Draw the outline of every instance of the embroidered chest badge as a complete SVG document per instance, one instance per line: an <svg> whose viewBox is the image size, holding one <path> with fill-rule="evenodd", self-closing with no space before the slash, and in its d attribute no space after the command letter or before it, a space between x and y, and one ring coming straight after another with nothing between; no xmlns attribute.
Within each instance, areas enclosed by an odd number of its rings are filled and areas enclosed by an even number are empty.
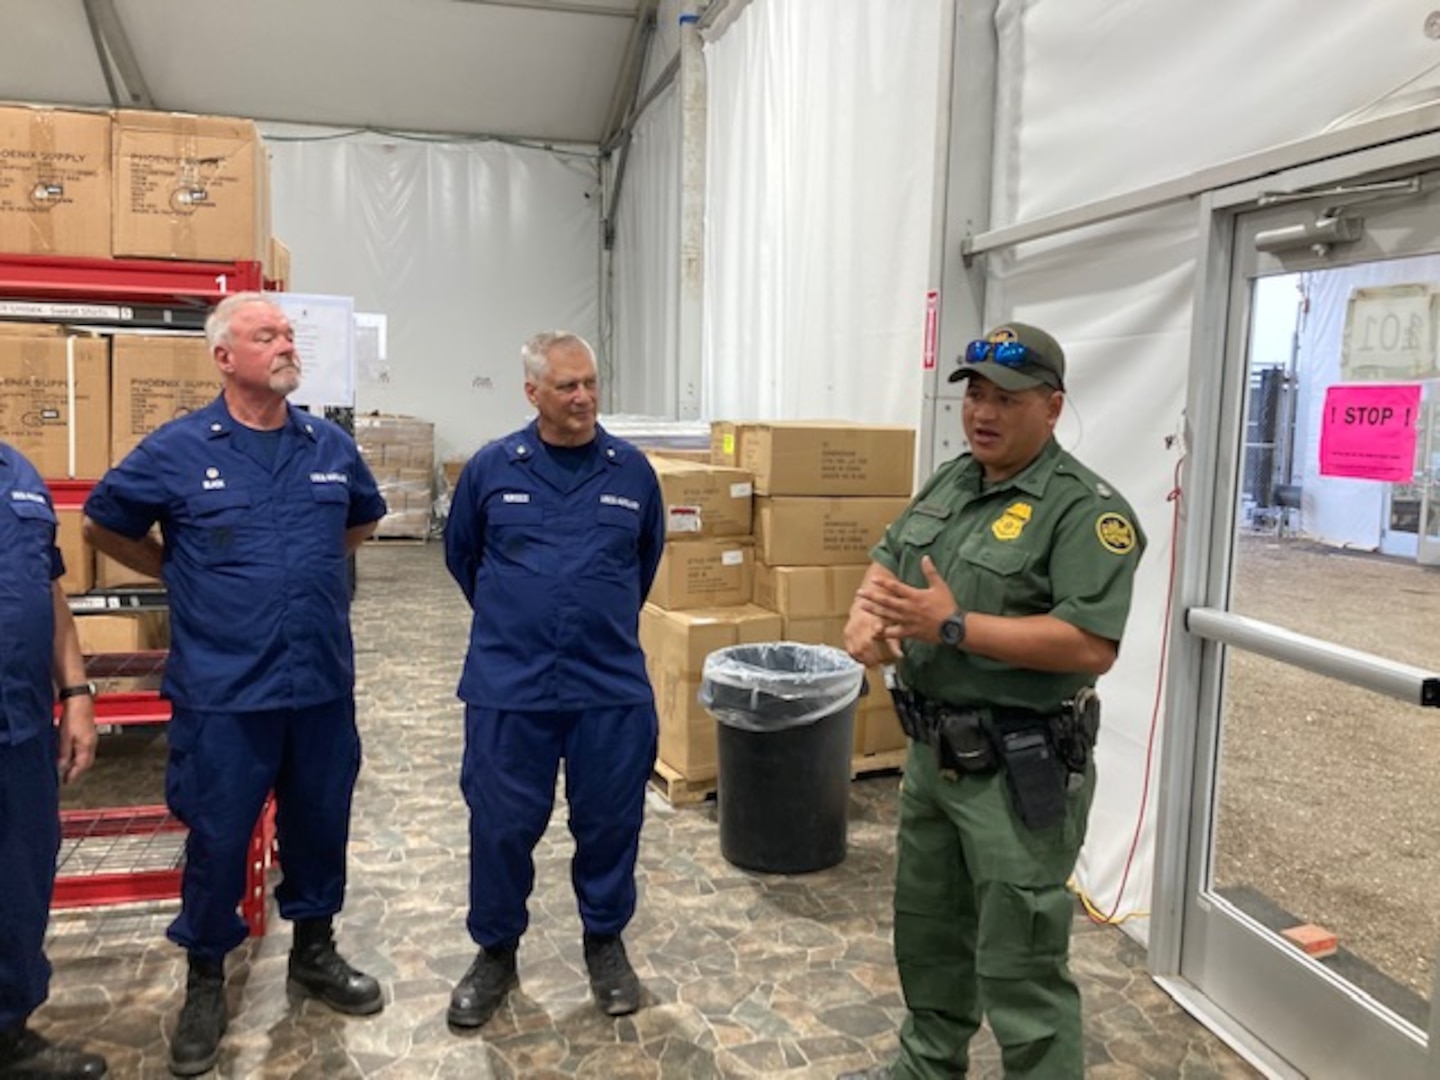
<svg viewBox="0 0 1440 1080"><path fill-rule="evenodd" d="M1007 507L999 518L992 523L991 530L996 539L1003 541L1011 541L1019 538L1025 526L1031 518L1034 509L1028 503L1016 502Z"/></svg>
<svg viewBox="0 0 1440 1080"><path fill-rule="evenodd" d="M1129 553L1136 546L1136 535L1134 527L1124 515L1114 512L1105 512L1096 519L1096 532L1102 546L1113 554L1120 555Z"/></svg>

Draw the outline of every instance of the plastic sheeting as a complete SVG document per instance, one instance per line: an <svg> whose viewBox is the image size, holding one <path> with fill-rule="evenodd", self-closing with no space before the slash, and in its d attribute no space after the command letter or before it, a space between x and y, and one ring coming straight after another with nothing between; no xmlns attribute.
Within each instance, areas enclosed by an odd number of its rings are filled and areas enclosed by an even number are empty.
<svg viewBox="0 0 1440 1080"><path fill-rule="evenodd" d="M935 167L935 135L941 50L941 0L849 0L842 14L827 0L756 1L706 51L709 96L704 336L704 409L709 418L834 418L919 425L922 397L922 351Z"/></svg>
<svg viewBox="0 0 1440 1080"><path fill-rule="evenodd" d="M436 424L437 458L461 457L525 422L531 413L524 396L520 346L537 330L570 329L598 343L598 174L594 153L534 148L499 142L412 139L273 124L262 128L271 157L275 233L292 249L292 291L353 296L357 311L388 316L387 355L356 370L357 409L415 415Z"/></svg>

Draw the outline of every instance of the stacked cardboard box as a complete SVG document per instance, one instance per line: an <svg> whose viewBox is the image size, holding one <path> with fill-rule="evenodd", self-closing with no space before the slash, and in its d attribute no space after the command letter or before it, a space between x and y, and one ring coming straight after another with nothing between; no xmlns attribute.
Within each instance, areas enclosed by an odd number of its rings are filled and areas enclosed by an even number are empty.
<svg viewBox="0 0 1440 1080"><path fill-rule="evenodd" d="M244 119L134 110L96 112L17 105L0 106L0 252L102 258L159 258L230 263L240 261L261 262L267 279L282 283L289 281L288 249L270 236L270 185L268 156L254 122Z"/></svg>
<svg viewBox="0 0 1440 1080"><path fill-rule="evenodd" d="M407 416L370 414L355 417L355 436L363 457L374 475L389 509L377 527L375 536L382 538L428 539L434 498L434 426L431 422Z"/></svg>
<svg viewBox="0 0 1440 1080"><path fill-rule="evenodd" d="M220 392L221 378L203 335L119 334L113 340L111 356L110 462L118 464L146 435L168 421L210 404Z"/></svg>
<svg viewBox="0 0 1440 1080"><path fill-rule="evenodd" d="M105 258L111 256L111 122L108 114L15 105L0 107L0 252Z"/></svg>
<svg viewBox="0 0 1440 1080"><path fill-rule="evenodd" d="M783 628L780 615L751 604L684 610L668 610L648 602L641 613L640 638L655 695L659 724L659 759L688 781L707 781L717 774L716 722L698 701L705 659L714 651L735 645L779 640Z"/></svg>
<svg viewBox="0 0 1440 1080"><path fill-rule="evenodd" d="M781 615L784 640L843 647L843 633L852 600L868 565L870 550L908 503L913 486L915 433L912 428L823 422L781 422L747 423L726 421L712 425L712 455L717 461L738 463L753 474L756 494L755 524L757 559L754 602ZM878 669L867 673L868 690L856 709L855 752L858 759L903 748L905 741Z"/></svg>
<svg viewBox="0 0 1440 1080"><path fill-rule="evenodd" d="M750 605L755 559L752 525L752 487L749 474L737 468L717 467L656 451L648 454L661 486L667 529L667 543L641 621L641 633L660 718L660 760L688 781L708 781L716 776L716 723L697 701L704 659L711 651L731 645L779 638L779 619Z"/></svg>
<svg viewBox="0 0 1440 1080"><path fill-rule="evenodd" d="M0 324L0 438L20 450L47 479L81 478L94 480L102 476L109 464L110 405L108 344L103 338L67 336L58 326L35 324Z"/></svg>

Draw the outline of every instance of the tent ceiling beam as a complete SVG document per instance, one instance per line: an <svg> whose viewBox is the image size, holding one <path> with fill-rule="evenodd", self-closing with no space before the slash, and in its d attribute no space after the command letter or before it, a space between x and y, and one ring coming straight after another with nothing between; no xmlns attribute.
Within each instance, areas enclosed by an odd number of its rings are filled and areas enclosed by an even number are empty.
<svg viewBox="0 0 1440 1080"><path fill-rule="evenodd" d="M98 61L114 106L154 110L155 104L131 45L112 0L84 0L84 9L94 42Z"/></svg>

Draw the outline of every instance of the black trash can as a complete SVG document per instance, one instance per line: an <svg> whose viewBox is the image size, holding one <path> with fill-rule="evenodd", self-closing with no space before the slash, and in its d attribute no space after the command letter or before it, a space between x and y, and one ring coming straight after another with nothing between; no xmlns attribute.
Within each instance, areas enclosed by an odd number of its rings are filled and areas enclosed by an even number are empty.
<svg viewBox="0 0 1440 1080"><path fill-rule="evenodd" d="M719 838L723 857L740 868L770 873L806 873L834 866L845 858L854 721L858 698L865 685L863 667L838 648L785 642L733 646L710 653L703 666L700 701L717 721Z"/></svg>

